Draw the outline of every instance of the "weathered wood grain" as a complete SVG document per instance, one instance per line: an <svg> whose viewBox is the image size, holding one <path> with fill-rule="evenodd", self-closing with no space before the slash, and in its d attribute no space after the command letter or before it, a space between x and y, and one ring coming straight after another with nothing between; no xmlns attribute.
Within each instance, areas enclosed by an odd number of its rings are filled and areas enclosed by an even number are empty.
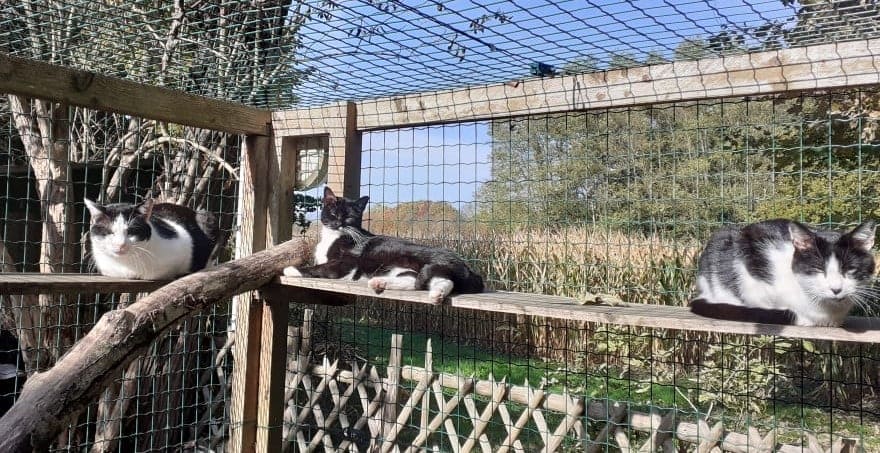
<svg viewBox="0 0 880 453"><path fill-rule="evenodd" d="M557 113L602 108L729 97L739 97L787 92L868 85L880 83L880 38L777 50L648 66L550 78L535 78L461 89L430 92L362 101L357 104L359 130L368 130L454 122L485 120L523 115Z"/></svg>
<svg viewBox="0 0 880 453"><path fill-rule="evenodd" d="M880 318L849 317L842 328L792 326L729 321L706 318L691 313L688 308L642 304L598 305L583 305L573 298L512 292L493 292L489 293L456 295L445 302L452 306L476 310L631 326L693 331L754 335L773 335L792 338L845 341L868 343L880 342ZM293 292L297 288L307 288L331 294L365 296L416 303L431 304L426 291L386 291L378 295L364 284L335 280L303 278L280 277L279 284L289 286Z"/></svg>
<svg viewBox="0 0 880 453"><path fill-rule="evenodd" d="M259 378L263 307L255 292L246 292L235 297L234 304L234 335L233 356L235 360L232 377L230 412L230 439L227 448L234 453L251 453L256 448L258 403L258 386L254 384ZM269 229L269 198L271 190L267 174L276 161L271 150L272 140L268 137L250 135L246 137L245 144L241 151L241 160L239 194L240 231L236 243L235 258L243 258L266 248Z"/></svg>
<svg viewBox="0 0 880 453"><path fill-rule="evenodd" d="M39 273L0 273L0 294L21 295L69 293L94 294L127 293L150 292L164 286L168 281L122 279L93 274L61 274Z"/></svg>
<svg viewBox="0 0 880 453"><path fill-rule="evenodd" d="M13 56L0 52L0 92L38 98L106 111L238 134L268 135L272 112L236 103L199 96L176 90L105 76L100 74Z"/></svg>

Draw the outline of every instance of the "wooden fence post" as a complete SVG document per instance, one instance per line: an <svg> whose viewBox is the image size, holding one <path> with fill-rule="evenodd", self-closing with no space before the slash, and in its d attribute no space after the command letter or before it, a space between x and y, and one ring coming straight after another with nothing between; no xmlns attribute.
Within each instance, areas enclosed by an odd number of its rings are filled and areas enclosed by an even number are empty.
<svg viewBox="0 0 880 453"><path fill-rule="evenodd" d="M285 383L287 359L287 340L289 305L290 299L269 291L259 291L262 302L261 325L259 337L260 346L258 380L251 381L257 385L257 419L256 452L281 452L282 444ZM291 239L293 223L293 192L296 174L296 151L282 146L283 140L276 140L270 150L266 150L265 159L270 160L271 164L264 178L268 180L268 213L266 242L269 247Z"/></svg>
<svg viewBox="0 0 880 453"><path fill-rule="evenodd" d="M262 321L262 307L254 292L243 293L235 299L234 305L235 340L233 350L234 363L231 394L229 451L247 453L255 451L257 403L257 385L260 350L260 340ZM265 248L266 244L269 186L267 175L270 165L271 138L262 136L248 136L242 149L239 194L240 232L236 244L235 258L246 256Z"/></svg>
<svg viewBox="0 0 880 453"><path fill-rule="evenodd" d="M330 130L329 146L328 185L335 192L349 198L360 198L360 182L362 139L362 134L358 131L357 122L358 117L356 104L351 101L339 107L340 123L339 127Z"/></svg>

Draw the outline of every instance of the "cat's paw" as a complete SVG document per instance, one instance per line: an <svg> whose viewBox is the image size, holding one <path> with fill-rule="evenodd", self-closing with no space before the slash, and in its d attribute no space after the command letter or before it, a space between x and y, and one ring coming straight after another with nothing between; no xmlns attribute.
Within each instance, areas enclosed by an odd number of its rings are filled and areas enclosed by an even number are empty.
<svg viewBox="0 0 880 453"><path fill-rule="evenodd" d="M382 277L374 277L369 279L367 283L370 288L374 290L377 294L381 294L387 287L388 283L386 279Z"/></svg>
<svg viewBox="0 0 880 453"><path fill-rule="evenodd" d="M452 292L454 285L453 281L443 278L432 278L429 284L429 298L432 303L439 304Z"/></svg>
<svg viewBox="0 0 880 453"><path fill-rule="evenodd" d="M297 268L292 266L288 266L283 269L283 275L289 277L302 277L301 273Z"/></svg>

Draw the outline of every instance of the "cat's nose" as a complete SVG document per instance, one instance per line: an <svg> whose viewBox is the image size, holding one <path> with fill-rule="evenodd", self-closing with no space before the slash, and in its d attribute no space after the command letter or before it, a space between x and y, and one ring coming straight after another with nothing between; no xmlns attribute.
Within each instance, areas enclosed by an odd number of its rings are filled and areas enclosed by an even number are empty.
<svg viewBox="0 0 880 453"><path fill-rule="evenodd" d="M836 295L840 294L842 290L842 287L832 287L830 288L833 294Z"/></svg>

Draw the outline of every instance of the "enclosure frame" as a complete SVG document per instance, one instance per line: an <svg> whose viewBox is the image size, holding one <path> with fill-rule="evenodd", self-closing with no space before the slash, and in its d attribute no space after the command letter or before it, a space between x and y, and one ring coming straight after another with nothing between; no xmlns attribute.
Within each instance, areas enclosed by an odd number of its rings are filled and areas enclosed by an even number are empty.
<svg viewBox="0 0 880 453"><path fill-rule="evenodd" d="M0 92L43 98L68 104L246 135L241 157L237 259L279 244L292 236L292 190L296 172L296 140L302 137L329 136L328 186L347 197L360 195L361 137L366 131L413 126L508 118L523 115L556 113L670 102L768 95L880 84L880 39L871 39L589 73L511 81L499 84L334 104L329 106L271 112L250 107L11 56L0 53ZM236 360L232 381L231 421L229 447L232 452L280 451L286 359L288 302L338 304L368 293L367 289L347 283L280 278L274 285L238 296L234 352ZM572 299L544 295L530 302L518 299L514 292L453 297L449 303L454 306L485 311L522 314L659 328L682 328L685 320L694 330L880 343L880 318L849 320L848 328L809 328L708 320L674 307L612 307L579 304ZM2 276L0 292L20 294L25 286L42 293L80 288L96 283L92 276L55 278L45 275L42 281L13 281L10 276ZM382 298L428 304L423 294L388 291ZM97 284L127 288L155 289L156 282L133 283L105 280Z"/></svg>

